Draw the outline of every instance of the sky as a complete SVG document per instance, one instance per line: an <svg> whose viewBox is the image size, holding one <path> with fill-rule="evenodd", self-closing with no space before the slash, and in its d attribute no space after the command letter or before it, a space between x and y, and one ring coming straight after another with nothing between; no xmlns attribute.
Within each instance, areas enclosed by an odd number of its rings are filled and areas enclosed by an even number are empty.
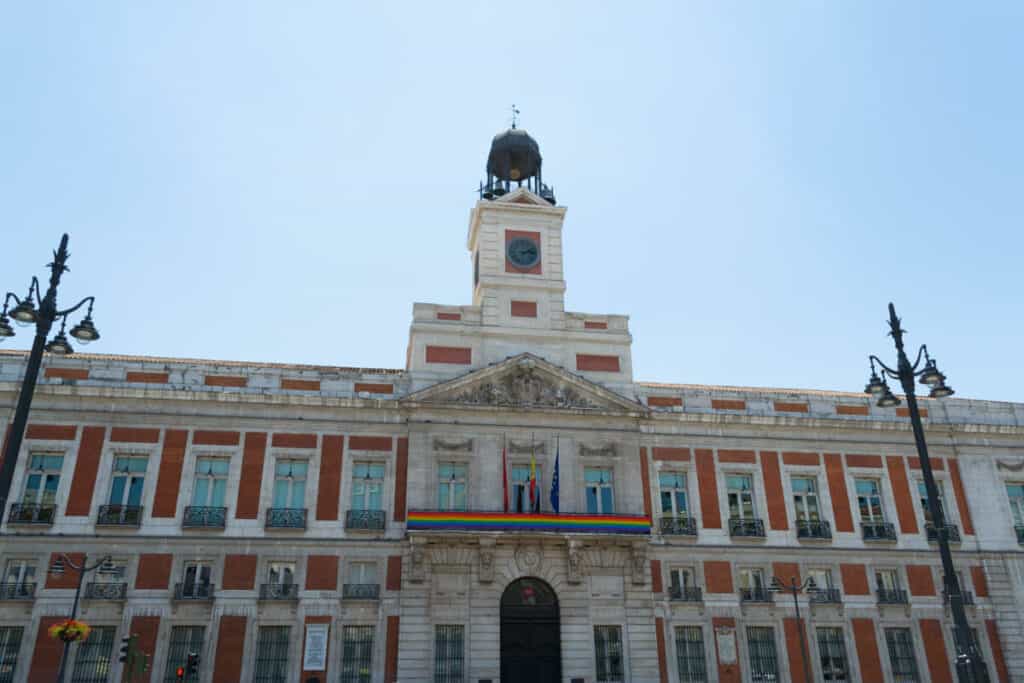
<svg viewBox="0 0 1024 683"><path fill-rule="evenodd" d="M544 155L544 176L568 211L564 235L567 310L630 315L635 378L645 381L860 391L868 377L867 355L895 356L885 321L890 300L903 318L909 346L926 343L959 396L1024 402L1022 285L1024 54L1020 39L1024 4L928 2L434 2L184 2L8 3L0 13L0 287L22 295L32 274L41 275L63 232L70 233L71 271L60 286L62 304L93 294L102 339L86 350L107 353L402 368L413 302L470 304L472 267L464 239L491 138L507 126L513 102ZM22 333L3 347L28 348L30 335Z"/></svg>

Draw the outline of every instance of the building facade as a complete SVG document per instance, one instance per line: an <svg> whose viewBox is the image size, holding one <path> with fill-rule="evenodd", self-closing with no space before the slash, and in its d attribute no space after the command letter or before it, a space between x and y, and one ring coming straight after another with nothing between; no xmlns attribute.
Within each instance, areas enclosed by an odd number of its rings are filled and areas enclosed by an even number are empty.
<svg viewBox="0 0 1024 683"><path fill-rule="evenodd" d="M112 564L85 576L79 613L94 632L70 650L68 681L171 681L192 652L200 659L190 681L495 682L633 683L802 681L947 682L954 680L952 624L907 416L901 409L875 407L865 394L650 383L633 379L628 317L566 311L562 256L564 208L556 205L522 130L496 137L481 200L471 210L467 246L474 275L471 305L414 304L405 369L372 369L81 354L46 358L0 539L0 681L53 681L62 647L46 630L69 614L79 575L48 571L61 552L76 562L110 556ZM1024 405L950 398L923 401L926 431L975 636L993 681L1024 681ZM24 367L24 352L0 352L0 406L12 412ZM122 638L134 634L150 670L132 673L117 659ZM771 590L771 578L815 580L817 590L798 594L804 637L791 594ZM557 467L558 511L551 494Z"/></svg>

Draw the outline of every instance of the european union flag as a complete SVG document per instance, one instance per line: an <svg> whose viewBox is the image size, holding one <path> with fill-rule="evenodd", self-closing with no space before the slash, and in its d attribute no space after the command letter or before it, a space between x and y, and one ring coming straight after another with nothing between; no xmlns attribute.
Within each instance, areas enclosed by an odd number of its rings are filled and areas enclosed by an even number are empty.
<svg viewBox="0 0 1024 683"><path fill-rule="evenodd" d="M559 513L559 451L556 445L556 458L552 478L551 485L550 500L552 509L555 513Z"/></svg>

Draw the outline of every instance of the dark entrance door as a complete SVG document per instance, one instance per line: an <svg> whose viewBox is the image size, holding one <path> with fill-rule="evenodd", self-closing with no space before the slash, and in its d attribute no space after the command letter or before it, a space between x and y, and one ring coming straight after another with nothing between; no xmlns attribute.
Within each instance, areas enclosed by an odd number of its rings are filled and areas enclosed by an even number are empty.
<svg viewBox="0 0 1024 683"><path fill-rule="evenodd" d="M546 582L535 578L522 578L510 584L503 593L500 608L501 630L501 683L560 683L561 672L560 624L558 602L554 592Z"/></svg>

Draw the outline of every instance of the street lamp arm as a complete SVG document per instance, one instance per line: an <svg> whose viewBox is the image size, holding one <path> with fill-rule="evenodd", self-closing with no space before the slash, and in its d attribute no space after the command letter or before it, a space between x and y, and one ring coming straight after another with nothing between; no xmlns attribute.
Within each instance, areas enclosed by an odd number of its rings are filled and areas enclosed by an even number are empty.
<svg viewBox="0 0 1024 683"><path fill-rule="evenodd" d="M87 296L74 306L56 313L56 317L62 317L71 314L83 306L87 301L89 304L89 313L91 314L92 307L94 303L95 297L93 296Z"/></svg>
<svg viewBox="0 0 1024 683"><path fill-rule="evenodd" d="M35 294L36 306L42 308L42 300L39 295L40 289L39 282L36 276L32 276L30 288L28 297L30 301L34 289Z"/></svg>
<svg viewBox="0 0 1024 683"><path fill-rule="evenodd" d="M880 366L884 373L895 379L899 379L899 372L890 368L880 359L874 355L869 355L869 359Z"/></svg>

